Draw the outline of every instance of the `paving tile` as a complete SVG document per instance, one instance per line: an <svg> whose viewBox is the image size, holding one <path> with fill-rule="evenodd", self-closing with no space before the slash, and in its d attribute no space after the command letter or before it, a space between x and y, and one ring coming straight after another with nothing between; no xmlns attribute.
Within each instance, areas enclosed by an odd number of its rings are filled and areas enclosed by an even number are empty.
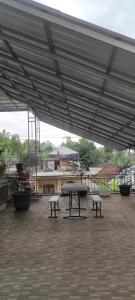
<svg viewBox="0 0 135 300"><path fill-rule="evenodd" d="M12 205L0 213L0 300L65 300L128 300L135 299L135 288L134 284L135 270L135 196L123 197L119 195L110 195L112 196L104 199L103 219L95 219L91 210L91 205L88 199L81 199L81 205L88 208L83 213L88 217L85 219L62 219L68 212L64 210L67 205L68 200L65 196L61 201L61 211L58 215L58 219L48 219L50 212L48 197L43 197L37 202L33 202L29 211L16 214Z"/></svg>

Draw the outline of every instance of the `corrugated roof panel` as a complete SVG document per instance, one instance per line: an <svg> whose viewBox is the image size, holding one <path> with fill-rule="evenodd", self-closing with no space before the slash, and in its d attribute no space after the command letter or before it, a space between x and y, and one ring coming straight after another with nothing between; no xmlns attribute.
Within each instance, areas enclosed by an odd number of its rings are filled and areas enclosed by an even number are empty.
<svg viewBox="0 0 135 300"><path fill-rule="evenodd" d="M111 81L107 81L106 84L105 89L105 93L111 94L113 96L117 98L117 97L123 100L123 101L130 105L130 103L133 104L135 104L134 99L135 99L134 96L135 90L133 85L132 83L132 87L127 85L126 87L123 82L123 84L117 84ZM128 103L127 103L127 99L128 99Z"/></svg>
<svg viewBox="0 0 135 300"><path fill-rule="evenodd" d="M17 72L22 74L23 73L21 67L18 62L14 61L15 60L10 59L7 57L4 58L3 56L2 58L0 54L0 65L3 69L4 67L5 72L7 70L13 70L14 74L15 73Z"/></svg>
<svg viewBox="0 0 135 300"><path fill-rule="evenodd" d="M25 43L25 39L22 39L22 40L15 37L16 38L10 37L10 36L6 34L6 40L10 43L11 47L15 48L16 52L20 52L19 51L21 52L17 54L23 53L22 52L23 50L25 55L25 52L31 53L35 55L37 55L41 57L44 57L44 51L48 51L49 49L48 45L46 44L44 44L44 48L41 43L41 47L38 47L36 42L34 43L30 43L32 42L28 40L27 39Z"/></svg>
<svg viewBox="0 0 135 300"><path fill-rule="evenodd" d="M95 99L96 99L101 95L97 93L96 94L97 89L96 87L92 87L92 90L90 85L90 87L84 87L83 84L80 84L80 85L76 83L71 80L63 80L65 90L70 93L70 92L73 93L73 97L75 94L76 98L77 96L81 96L85 98L86 97L87 99L91 99L91 95L93 95L93 102L94 100Z"/></svg>
<svg viewBox="0 0 135 300"><path fill-rule="evenodd" d="M10 29L16 30L21 33L19 34L23 33L29 35L34 38L34 37L38 36L38 38L44 39L43 36L44 31L44 27L43 23L33 16L29 16L29 12L28 10L28 14L24 13L21 11L13 9L10 6L10 9L7 9L7 7L5 5L1 4L0 11L0 25L8 27Z"/></svg>
<svg viewBox="0 0 135 300"><path fill-rule="evenodd" d="M66 79L76 83L78 83L78 85L83 85L87 87L92 86L97 89L100 89L103 83L103 79L98 78L92 74L93 75L88 74L86 75L85 71L77 70L74 68L71 75L71 68L59 63L59 65L61 73L61 77L66 80Z"/></svg>
<svg viewBox="0 0 135 300"><path fill-rule="evenodd" d="M112 72L125 75L125 78L130 81L130 76L134 78L135 81L135 61L134 57L135 57L134 53L128 52L130 51L126 51L119 49L117 49L116 56L115 55L115 60L112 67Z"/></svg>
<svg viewBox="0 0 135 300"><path fill-rule="evenodd" d="M8 51L6 50L8 50L5 44L1 38L0 39L0 50Z"/></svg>
<svg viewBox="0 0 135 300"><path fill-rule="evenodd" d="M100 143L120 149L133 146L135 138L134 130L135 124L135 110L134 99L135 89L134 85L135 81L135 41L120 35L66 15L60 12L31 1L25 0L0 0L0 83L1 89L6 97L0 94L0 110L9 110L26 108L26 104L32 108L41 120L58 127Z"/></svg>
<svg viewBox="0 0 135 300"><path fill-rule="evenodd" d="M65 28L61 28L56 26L54 28L51 24L51 30L55 46L57 52L57 49L62 49L63 53L67 53L73 55L75 55L83 59L87 59L93 61L98 62L104 66L106 66L110 57L110 51L112 51L112 46L109 45L92 38L85 37L83 34L78 34L78 33L75 35L72 30L68 30L68 32Z"/></svg>
<svg viewBox="0 0 135 300"><path fill-rule="evenodd" d="M43 32L43 39L39 39L41 38L38 36L36 36L33 40L32 36L27 34L27 32L24 33L26 34L23 34L18 31L11 29L12 28L3 27L3 31L2 29L4 35L9 42L14 43L21 46L23 48L28 48L34 46L33 49L33 51L37 51L37 49L46 50L46 49L49 50L48 43L45 32Z"/></svg>
<svg viewBox="0 0 135 300"><path fill-rule="evenodd" d="M50 60L46 60L41 52L41 54L36 53L30 49L24 49L23 47L21 48L16 45L10 43L11 46L14 52L18 57L18 58L27 59L27 61L39 61L39 65L40 64L44 66L49 65L49 64L52 65L51 61Z"/></svg>

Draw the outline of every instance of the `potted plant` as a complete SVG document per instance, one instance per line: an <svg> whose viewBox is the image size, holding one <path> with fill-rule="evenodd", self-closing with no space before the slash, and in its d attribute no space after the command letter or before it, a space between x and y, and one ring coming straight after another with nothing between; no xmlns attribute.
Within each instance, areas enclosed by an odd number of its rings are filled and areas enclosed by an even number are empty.
<svg viewBox="0 0 135 300"><path fill-rule="evenodd" d="M0 178L4 178L3 177L5 174L6 169L6 165L4 161L3 156L4 149L0 149Z"/></svg>
<svg viewBox="0 0 135 300"><path fill-rule="evenodd" d="M128 196L130 194L131 186L131 181L128 171L127 173L127 169L125 169L125 171L124 169L120 175L120 183L119 187L121 195L124 196Z"/></svg>
<svg viewBox="0 0 135 300"><path fill-rule="evenodd" d="M24 169L23 163L20 162L16 164L16 167L18 174L22 172Z"/></svg>
<svg viewBox="0 0 135 300"><path fill-rule="evenodd" d="M17 211L21 211L28 210L30 206L31 202L31 200L32 188L29 181L29 176L28 172L26 172L21 168L19 168L19 172L17 172L17 183L18 188L16 192L14 193L13 198L14 205Z"/></svg>
<svg viewBox="0 0 135 300"><path fill-rule="evenodd" d="M120 184L119 186L120 192L122 196L128 196L130 193L130 189L131 187L129 183L123 183L125 184Z"/></svg>
<svg viewBox="0 0 135 300"><path fill-rule="evenodd" d="M2 210L6 208L8 199L8 181L6 177L6 165L4 161L4 149L0 149L0 209Z"/></svg>
<svg viewBox="0 0 135 300"><path fill-rule="evenodd" d="M31 202L31 192L25 191L23 190L19 191L21 190L17 191L16 191L13 196L14 205L16 210L17 211L21 211L28 210L30 206Z"/></svg>

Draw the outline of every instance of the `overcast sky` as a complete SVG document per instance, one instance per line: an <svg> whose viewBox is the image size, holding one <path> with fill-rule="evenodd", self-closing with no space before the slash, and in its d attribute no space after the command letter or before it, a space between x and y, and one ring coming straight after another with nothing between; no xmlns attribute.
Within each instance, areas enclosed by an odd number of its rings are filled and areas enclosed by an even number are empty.
<svg viewBox="0 0 135 300"><path fill-rule="evenodd" d="M135 0L39 0L38 2L55 8L68 14L95 24L122 34L135 38ZM4 129L12 134L14 133L18 133L22 139L27 138L27 113L19 112L14 113L0 113L0 132ZM41 141L50 140L53 144L58 145L63 141L65 136L71 136L74 140L78 140L75 136L61 130L45 124L41 122L40 129L41 127Z"/></svg>

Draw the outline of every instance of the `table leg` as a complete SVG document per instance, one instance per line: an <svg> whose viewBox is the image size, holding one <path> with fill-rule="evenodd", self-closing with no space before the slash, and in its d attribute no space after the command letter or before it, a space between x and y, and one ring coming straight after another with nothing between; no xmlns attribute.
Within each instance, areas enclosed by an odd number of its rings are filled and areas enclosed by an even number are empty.
<svg viewBox="0 0 135 300"><path fill-rule="evenodd" d="M65 218L69 218L71 217L76 218L78 217L83 218L87 218L86 216L82 216L80 212L82 211L80 210L86 210L86 208L81 208L80 205L80 191L77 192L77 196L78 200L77 198L78 203L78 207L73 207L72 204L72 198L73 196L72 191L69 191L69 208L65 210L69 210L69 216L62 217ZM78 214L73 214L72 216L72 210L77 210Z"/></svg>
<svg viewBox="0 0 135 300"><path fill-rule="evenodd" d="M80 216L80 192L78 190L78 204L79 214L79 218Z"/></svg>
<svg viewBox="0 0 135 300"><path fill-rule="evenodd" d="M71 214L72 204L72 192L69 192L69 212L71 218Z"/></svg>
<svg viewBox="0 0 135 300"><path fill-rule="evenodd" d="M54 202L54 216L56 219L56 202Z"/></svg>
<svg viewBox="0 0 135 300"><path fill-rule="evenodd" d="M52 201L51 203L51 217L52 219L52 214L53 210Z"/></svg>

